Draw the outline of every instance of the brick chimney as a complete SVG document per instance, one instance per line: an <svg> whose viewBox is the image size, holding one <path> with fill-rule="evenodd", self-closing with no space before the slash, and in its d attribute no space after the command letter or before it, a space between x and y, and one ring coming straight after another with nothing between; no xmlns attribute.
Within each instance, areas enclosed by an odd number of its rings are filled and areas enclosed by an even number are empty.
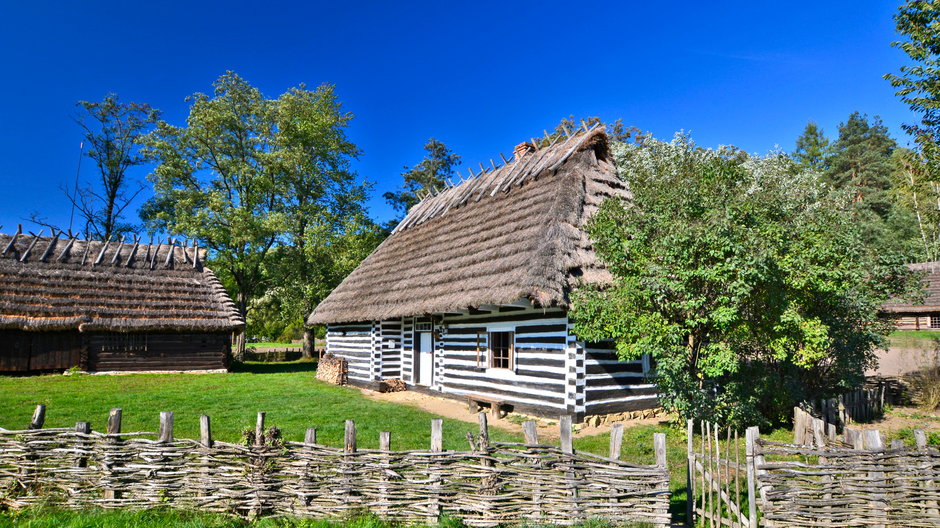
<svg viewBox="0 0 940 528"><path fill-rule="evenodd" d="M529 153L535 150L534 146L528 142L524 142L519 144L514 148L513 152L515 161L519 160Z"/></svg>

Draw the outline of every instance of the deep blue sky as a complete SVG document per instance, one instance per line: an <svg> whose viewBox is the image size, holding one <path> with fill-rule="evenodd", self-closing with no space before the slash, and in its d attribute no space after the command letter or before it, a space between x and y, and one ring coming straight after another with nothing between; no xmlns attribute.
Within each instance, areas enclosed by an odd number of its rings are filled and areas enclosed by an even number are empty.
<svg viewBox="0 0 940 528"><path fill-rule="evenodd" d="M899 141L907 143L898 125L915 120L881 76L902 64L902 54L892 47L894 1L819 2L807 2L355 2L99 2L2 2L0 19L0 223L6 233L36 210L55 221L68 223L69 205L58 187L74 181L81 135L73 120L76 100L99 100L108 92L160 108L169 122L182 125L188 112L187 94L210 91L212 81L227 70L235 70L271 98L300 83L334 83L345 109L356 114L348 133L364 152L355 169L375 185L369 211L380 222L393 216L380 194L399 185L402 166L420 162L424 142L433 135L464 157L463 172L549 127L568 114L621 118L666 140L679 129L690 131L699 145L733 144L760 154L779 146L789 151L808 119L816 120L830 136L852 110L881 115ZM96 175L87 157L81 170L84 181ZM133 173L143 179L147 169Z"/></svg>

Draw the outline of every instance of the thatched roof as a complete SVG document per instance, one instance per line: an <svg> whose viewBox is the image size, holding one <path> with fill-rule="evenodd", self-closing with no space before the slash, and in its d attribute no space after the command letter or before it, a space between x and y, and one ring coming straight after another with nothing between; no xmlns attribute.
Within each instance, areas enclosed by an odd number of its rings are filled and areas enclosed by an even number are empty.
<svg viewBox="0 0 940 528"><path fill-rule="evenodd" d="M538 306L567 306L569 292L578 280L607 281L610 275L599 265L583 227L605 197L629 197L625 184L618 179L603 128L581 132L548 147L533 151L507 164L429 197L414 206L389 237L316 308L307 323L316 324L373 320L450 311L528 299Z"/></svg>
<svg viewBox="0 0 940 528"><path fill-rule="evenodd" d="M922 303L918 304L912 304L908 301L894 301L886 303L882 307L885 311L895 313L911 313L940 312L940 262L925 262L923 263L908 264L908 268L916 272L920 272L924 274L925 295Z"/></svg>
<svg viewBox="0 0 940 528"><path fill-rule="evenodd" d="M164 244L154 245L113 241L103 242L25 235L18 233L14 235L0 235L0 329L105 331L112 332L148 331L228 331L244 325L235 306L214 274L202 264L202 256L198 248Z"/></svg>

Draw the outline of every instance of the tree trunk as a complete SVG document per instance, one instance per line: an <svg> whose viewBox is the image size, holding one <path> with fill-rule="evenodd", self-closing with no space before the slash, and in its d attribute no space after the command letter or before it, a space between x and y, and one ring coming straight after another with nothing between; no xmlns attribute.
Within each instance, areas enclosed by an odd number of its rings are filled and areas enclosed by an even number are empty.
<svg viewBox="0 0 940 528"><path fill-rule="evenodd" d="M236 336L236 340L235 344L236 346L234 354L235 359L240 362L244 361L245 357L246 345L246 334L243 328Z"/></svg>
<svg viewBox="0 0 940 528"><path fill-rule="evenodd" d="M305 325L304 327L303 342L302 357L306 359L313 359L314 357L315 339L313 333L313 329Z"/></svg>

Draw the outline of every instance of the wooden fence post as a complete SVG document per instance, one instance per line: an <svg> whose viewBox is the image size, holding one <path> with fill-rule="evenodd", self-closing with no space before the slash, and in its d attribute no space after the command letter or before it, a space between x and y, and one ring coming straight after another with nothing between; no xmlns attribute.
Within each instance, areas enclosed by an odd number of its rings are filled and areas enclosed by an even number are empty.
<svg viewBox="0 0 940 528"><path fill-rule="evenodd" d="M430 518L436 521L441 516L441 508L440 503L441 499L442 479L438 457L432 455L429 459L428 471L429 475L429 480L431 484L430 489L429 507L428 511ZM430 451L433 453L439 453L443 451L443 443L442 418L431 419L431 428Z"/></svg>
<svg viewBox="0 0 940 528"><path fill-rule="evenodd" d="M535 479L537 482L532 491L532 500L531 509L529 513L529 518L535 521L539 521L541 517L543 498L542 487L538 482L537 475ZM538 435L536 423L532 419L522 423L522 427L525 439L526 446L534 446L538 445ZM532 463L535 468L540 468L542 465L541 459L536 458Z"/></svg>
<svg viewBox="0 0 940 528"><path fill-rule="evenodd" d="M927 448L927 438L924 431L919 429L913 431L916 446L920 453L925 453ZM936 518L940 513L937 507L939 503L935 500L927 500L925 503L928 515ZM923 483L924 488L930 489L934 488L935 481L929 480Z"/></svg>
<svg viewBox="0 0 940 528"><path fill-rule="evenodd" d="M45 404L40 404L36 406L36 407L32 416L31 422L27 429L33 430L42 428L44 423L46 408Z"/></svg>
<svg viewBox="0 0 940 528"><path fill-rule="evenodd" d="M390 504L389 499L389 479L388 474L390 466L391 436L391 431L381 431L379 435L379 449L383 452L381 464L379 495L380 504L379 505L380 513L384 516L388 517Z"/></svg>
<svg viewBox="0 0 940 528"><path fill-rule="evenodd" d="M756 484L756 443L759 436L759 431L758 427L749 427L746 431L746 447L745 451L746 457L747 489L749 505L748 518L748 528L757 528L758 524L757 511Z"/></svg>
<svg viewBox="0 0 940 528"><path fill-rule="evenodd" d="M75 462L74 467L83 468L87 466L87 459L85 450L88 446L88 442L86 438L80 436L78 442L79 454ZM77 422L75 426L75 432L84 435L89 435L92 431L90 422Z"/></svg>
<svg viewBox="0 0 940 528"><path fill-rule="evenodd" d="M108 435L119 435L121 432L122 418L122 409L118 408L114 408L110 410L106 431ZM110 487L104 490L103 497L106 500L117 499L120 495L120 491L114 488ZM113 474L113 462L105 449L103 470L107 472L109 476ZM107 443L112 444L120 442L120 436L109 436Z"/></svg>
<svg viewBox="0 0 940 528"><path fill-rule="evenodd" d="M688 418L687 423L687 498L686 505L687 527L691 528L695 526L694 511L694 503L696 491L695 480L696 473L695 468L695 456L693 447L694 421Z"/></svg>
<svg viewBox="0 0 940 528"><path fill-rule="evenodd" d="M572 419L570 415L560 416L559 423L560 445L562 452L569 454L573 454L572 422Z"/></svg>
<svg viewBox="0 0 940 528"><path fill-rule="evenodd" d="M500 519L499 511L494 511L494 505L498 508L498 504L491 498L496 496L500 488L497 471L493 470L495 464L490 458L490 452L488 428L488 420L486 412L478 412L478 419L479 426L478 449L481 455L481 465L491 471L486 471L486 476L482 477L480 481L480 486L486 496L481 505L483 519L489 524L498 524L497 520Z"/></svg>
<svg viewBox="0 0 940 528"><path fill-rule="evenodd" d="M256 419L254 446L263 446L265 443L265 422L266 412L258 412Z"/></svg>
<svg viewBox="0 0 940 528"><path fill-rule="evenodd" d="M877 452L884 452L884 445L880 433L876 430L865 430L865 441L866 449ZM887 499L883 492L879 493L872 493L874 500L874 507L881 510L884 514L885 524L876 524L874 528L883 528L887 522ZM876 471L869 473L869 477L872 481L873 486L876 490L884 485L885 472Z"/></svg>
<svg viewBox="0 0 940 528"><path fill-rule="evenodd" d="M609 458L619 460L621 455L624 426L620 423L616 423L611 426L609 448Z"/></svg>
<svg viewBox="0 0 940 528"><path fill-rule="evenodd" d="M208 415L202 414L200 417L200 442L204 447L211 448L214 442L212 437L211 428L211 420Z"/></svg>
<svg viewBox="0 0 940 528"><path fill-rule="evenodd" d="M157 442L166 443L172 442L174 438L173 436L174 414L172 411L165 411L160 413L160 418Z"/></svg>
<svg viewBox="0 0 940 528"><path fill-rule="evenodd" d="M526 445L531 446L538 444L538 436L536 424L533 420L529 420L522 423L522 427L525 439Z"/></svg>
<svg viewBox="0 0 940 528"><path fill-rule="evenodd" d="M306 429L304 440L304 443L309 444L316 444L317 436L317 429L312 427Z"/></svg>
<svg viewBox="0 0 940 528"><path fill-rule="evenodd" d="M354 420L345 420L344 443L344 450L348 453L353 453L357 451L356 438L356 428Z"/></svg>
<svg viewBox="0 0 940 528"><path fill-rule="evenodd" d="M656 465L665 468L667 467L666 454L666 435L663 433L654 433L653 437L654 451L656 459Z"/></svg>

